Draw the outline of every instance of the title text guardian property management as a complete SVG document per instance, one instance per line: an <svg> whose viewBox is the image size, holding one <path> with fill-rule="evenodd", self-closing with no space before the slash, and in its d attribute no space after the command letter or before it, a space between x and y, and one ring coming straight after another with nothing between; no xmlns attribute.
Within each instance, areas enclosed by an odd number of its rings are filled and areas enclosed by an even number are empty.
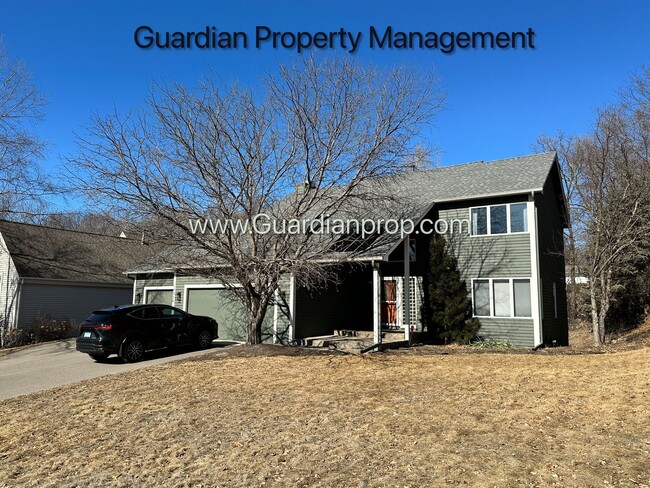
<svg viewBox="0 0 650 488"><path fill-rule="evenodd" d="M370 49L416 49L436 51L449 55L459 50L481 50L535 49L535 32L531 27L524 31L502 31L498 32L484 31L462 32L446 31L399 31L390 26L383 28L369 27L366 37L362 31L349 31L342 27L337 30L312 32L308 31L279 31L263 25L256 26L253 35L243 31L232 31L220 30L213 26L207 26L203 29L195 31L159 31L148 25L141 25L134 30L134 42L140 49L179 49L222 50L247 49L253 47L257 49L279 49L294 50L299 53L310 50L341 50L351 54L356 53L366 41Z"/></svg>

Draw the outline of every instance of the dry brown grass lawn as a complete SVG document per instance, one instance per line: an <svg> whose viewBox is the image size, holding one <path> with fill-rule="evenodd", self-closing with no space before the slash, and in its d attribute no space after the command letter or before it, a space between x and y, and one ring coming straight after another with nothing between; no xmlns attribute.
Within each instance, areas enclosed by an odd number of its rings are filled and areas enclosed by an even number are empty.
<svg viewBox="0 0 650 488"><path fill-rule="evenodd" d="M436 486L459 484L475 486L650 486L650 348L610 354L572 355L511 354L427 355L380 354L361 357L330 355L296 356L218 357L218 352L201 360L173 363L0 402L0 486L360 486Z"/></svg>

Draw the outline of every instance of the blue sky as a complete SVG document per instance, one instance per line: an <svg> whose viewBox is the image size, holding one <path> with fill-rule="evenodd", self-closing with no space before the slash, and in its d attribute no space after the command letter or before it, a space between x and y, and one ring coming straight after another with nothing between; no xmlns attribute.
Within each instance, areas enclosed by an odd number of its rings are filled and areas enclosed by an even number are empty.
<svg viewBox="0 0 650 488"><path fill-rule="evenodd" d="M92 112L105 113L115 108L122 113L141 104L154 80L193 82L214 72L226 80L237 78L243 84L256 83L258 76L293 57L294 51L265 49L166 51L137 49L132 38L135 27L145 24L161 31L197 31L213 25L220 30L253 32L258 24L285 31L351 30L367 32L370 25L406 31L524 31L530 27L536 31L536 50L462 51L449 55L427 50L370 50L366 44L353 56L383 66L402 64L435 69L447 93L446 107L436 120L436 127L426 136L439 150L442 165L478 160L489 160L529 153L539 133L551 134L560 129L570 134L585 133L593 119L594 109L614 100L616 90L625 85L631 72L650 63L650 1L638 0L620 2L590 1L466 1L452 2L420 1L400 2L379 0L374 2L208 1L162 2L142 1L20 1L3 2L0 31L11 56L24 59L39 86L49 99L45 120L35 128L50 145L44 165L55 173L60 166L61 157L76 152L73 131L82 131Z"/></svg>

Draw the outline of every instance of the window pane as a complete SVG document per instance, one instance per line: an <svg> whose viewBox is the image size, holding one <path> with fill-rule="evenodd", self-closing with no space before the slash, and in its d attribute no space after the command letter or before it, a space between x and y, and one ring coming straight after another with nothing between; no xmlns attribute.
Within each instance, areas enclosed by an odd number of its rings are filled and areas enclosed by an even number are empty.
<svg viewBox="0 0 650 488"><path fill-rule="evenodd" d="M506 211L507 207L504 205L500 205L496 206L490 206L490 216L491 234L503 234L507 232L507 222Z"/></svg>
<svg viewBox="0 0 650 488"><path fill-rule="evenodd" d="M159 309L159 312L162 317L167 318L182 318L183 316L182 312L173 308L168 307L164 307Z"/></svg>
<svg viewBox="0 0 650 488"><path fill-rule="evenodd" d="M512 204L510 207L510 214L511 232L527 232L527 206L524 202L520 204Z"/></svg>
<svg viewBox="0 0 650 488"><path fill-rule="evenodd" d="M472 235L483 235L487 234L487 207L473 208L471 212L472 220Z"/></svg>
<svg viewBox="0 0 650 488"><path fill-rule="evenodd" d="M411 238L409 241L409 260L412 262L416 261L417 254L416 253L416 241Z"/></svg>
<svg viewBox="0 0 650 488"><path fill-rule="evenodd" d="M511 316L510 309L510 289L509 280L493 280L493 291L495 312L495 316L505 317L506 316Z"/></svg>
<svg viewBox="0 0 650 488"><path fill-rule="evenodd" d="M485 280L474 280L474 314L478 316L490 316L489 284L489 281Z"/></svg>
<svg viewBox="0 0 650 488"><path fill-rule="evenodd" d="M147 319L155 319L159 318L158 312L156 307L146 307L144 308L140 310L142 310L140 318Z"/></svg>
<svg viewBox="0 0 650 488"><path fill-rule="evenodd" d="M531 308L531 301L530 280L514 280L514 299L515 317L532 317Z"/></svg>

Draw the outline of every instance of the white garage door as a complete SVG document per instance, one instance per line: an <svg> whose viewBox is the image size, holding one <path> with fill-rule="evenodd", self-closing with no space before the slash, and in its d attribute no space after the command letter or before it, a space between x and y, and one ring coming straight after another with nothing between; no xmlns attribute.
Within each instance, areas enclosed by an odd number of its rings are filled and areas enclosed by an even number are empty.
<svg viewBox="0 0 650 488"><path fill-rule="evenodd" d="M245 341L246 337L246 314L243 306L232 290L221 288L201 288L191 289L187 289L187 311L193 314L213 317L219 324L219 340Z"/></svg>

